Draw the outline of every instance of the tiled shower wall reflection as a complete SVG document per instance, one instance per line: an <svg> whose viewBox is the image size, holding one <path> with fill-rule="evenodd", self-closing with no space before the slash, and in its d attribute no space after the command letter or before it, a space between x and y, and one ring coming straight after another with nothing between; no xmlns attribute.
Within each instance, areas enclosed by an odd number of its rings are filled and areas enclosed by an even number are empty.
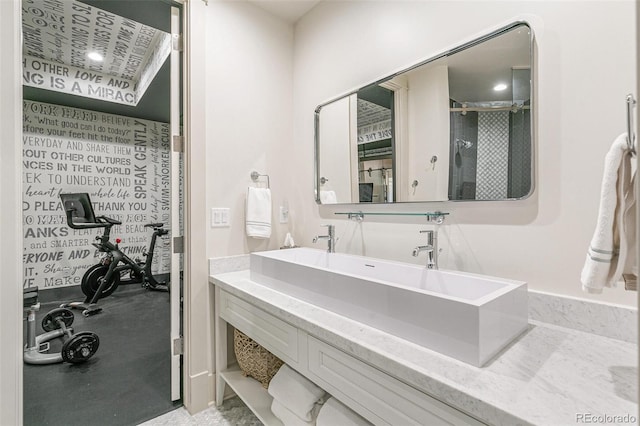
<svg viewBox="0 0 640 426"><path fill-rule="evenodd" d="M468 199L485 200L492 200L510 198L521 198L528 194L531 187L531 159L530 112L527 108L516 111L474 112L470 111L463 115L459 112L452 112L451 117L451 148L450 153L451 163L449 179L449 199L460 200ZM465 146L458 141L468 141L469 145Z"/></svg>
<svg viewBox="0 0 640 426"><path fill-rule="evenodd" d="M509 111L498 111L494 112L478 112L478 138L477 159L476 200L492 200L507 198L509 150Z"/></svg>

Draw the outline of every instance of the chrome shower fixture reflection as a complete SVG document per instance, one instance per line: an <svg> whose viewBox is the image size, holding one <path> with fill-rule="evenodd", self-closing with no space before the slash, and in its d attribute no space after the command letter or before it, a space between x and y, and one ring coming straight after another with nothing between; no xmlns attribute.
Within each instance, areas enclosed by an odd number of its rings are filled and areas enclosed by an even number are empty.
<svg viewBox="0 0 640 426"><path fill-rule="evenodd" d="M458 149L463 148L468 149L472 147L473 147L473 142L468 140L465 140L458 138L455 141L456 145Z"/></svg>

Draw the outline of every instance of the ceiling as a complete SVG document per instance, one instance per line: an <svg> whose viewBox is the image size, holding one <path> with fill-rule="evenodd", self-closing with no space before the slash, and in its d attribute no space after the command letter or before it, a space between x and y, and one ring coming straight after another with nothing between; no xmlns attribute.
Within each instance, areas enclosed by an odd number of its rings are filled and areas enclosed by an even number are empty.
<svg viewBox="0 0 640 426"><path fill-rule="evenodd" d="M161 0L139 0L135 1L113 0L97 0L67 1L63 3L66 13L75 16L76 30L70 32L72 18L66 17L66 29L59 28L54 38L57 16L65 13L61 8L57 10L46 9L44 0L35 0L33 11L26 7L23 12L23 25L30 30L36 44L40 42L43 48L41 52L30 50L26 42L23 47L25 58L68 67L70 76L80 70L103 76L101 81L106 82L113 78L121 87L129 81L132 88L139 84L142 90L135 92L137 104L133 102L118 103L101 99L57 91L23 85L23 95L25 99L163 122L169 122L169 97L170 75L169 63L163 57L164 53L156 55L155 64L151 64L154 46L158 40L168 41L170 29L170 4ZM87 51L96 45L102 48L105 58L102 65L85 60ZM110 29L119 28L122 32L113 31L109 43L100 43L101 23ZM93 22L81 22L83 14L91 18ZM38 20L38 7L46 13ZM123 48L126 43L117 43L120 40L128 41L127 49ZM70 9L69 4L75 4L76 9ZM86 27L89 37L82 32ZM137 41L145 41L143 46ZM122 35L121 40L116 35Z"/></svg>
<svg viewBox="0 0 640 426"><path fill-rule="evenodd" d="M163 122L168 122L170 117L169 102L170 68L167 60L159 69L143 95L137 101L137 106L118 103L51 90L23 85L23 95L24 99L61 105L90 110ZM171 0L75 0L82 3L139 23L146 26L169 33L170 29L170 18ZM294 23L321 1L319 0L245 0L250 3L290 23ZM44 0L35 0L37 4ZM62 59L50 57L49 59ZM121 73L118 77L124 77Z"/></svg>
<svg viewBox="0 0 640 426"><path fill-rule="evenodd" d="M510 103L516 99L513 95L524 91L528 96L524 99L518 99L521 101L526 100L530 96L528 88L524 89L511 86L515 83L520 83L529 86L529 78L524 82L514 81L513 70L521 69L529 70L531 65L531 52L530 29L525 26L520 26L498 36L485 41L472 47L444 58L444 62L449 68L449 76L450 98L460 102L498 102L502 101ZM501 92L495 91L494 86L499 83L507 84L507 89Z"/></svg>
<svg viewBox="0 0 640 426"><path fill-rule="evenodd" d="M250 3L278 17L288 22L293 23L297 22L301 17L318 4L321 0L252 0L246 0Z"/></svg>

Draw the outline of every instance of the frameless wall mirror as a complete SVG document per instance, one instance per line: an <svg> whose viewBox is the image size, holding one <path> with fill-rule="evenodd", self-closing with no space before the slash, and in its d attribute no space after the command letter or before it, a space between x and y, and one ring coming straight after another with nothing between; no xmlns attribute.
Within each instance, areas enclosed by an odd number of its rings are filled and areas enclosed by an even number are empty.
<svg viewBox="0 0 640 426"><path fill-rule="evenodd" d="M509 200L525 198L532 192L532 128L531 99L532 31L526 23L515 23L317 107L315 117L315 199L320 204L416 202L457 200Z"/></svg>

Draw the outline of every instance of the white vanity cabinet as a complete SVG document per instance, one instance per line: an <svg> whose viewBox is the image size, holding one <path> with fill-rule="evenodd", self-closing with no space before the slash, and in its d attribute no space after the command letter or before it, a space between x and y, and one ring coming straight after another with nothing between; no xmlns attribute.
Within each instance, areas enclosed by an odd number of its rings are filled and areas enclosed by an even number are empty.
<svg viewBox="0 0 640 426"><path fill-rule="evenodd" d="M227 366L227 323L246 334L289 365L375 425L482 425L477 420L404 383L381 370L337 348L240 298L216 286L215 294L216 364L216 404L222 404L225 385L229 385L265 425L281 425L280 421L272 415L270 410L271 398L258 381L243 377L237 366Z"/></svg>

